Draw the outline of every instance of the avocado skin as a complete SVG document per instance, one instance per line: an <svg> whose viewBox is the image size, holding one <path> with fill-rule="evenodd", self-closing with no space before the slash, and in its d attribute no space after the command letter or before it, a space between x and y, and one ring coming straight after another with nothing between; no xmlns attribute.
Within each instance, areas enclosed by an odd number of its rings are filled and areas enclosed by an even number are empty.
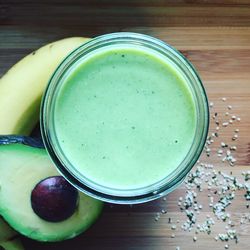
<svg viewBox="0 0 250 250"><path fill-rule="evenodd" d="M41 138L33 138L28 136L14 135L2 135L4 136L0 136L0 145L18 144L22 144L27 145L33 147L40 148L44 148L44 146L43 142Z"/></svg>
<svg viewBox="0 0 250 250"><path fill-rule="evenodd" d="M0 197L0 213L9 224L17 231L25 236L35 240L46 242L51 242L60 241L73 238L88 229L94 223L101 213L103 207L103 203L99 201L89 197L82 193L80 193L79 205L75 213L68 219L64 221L56 223L47 222L39 218L32 210L30 199L31 193L36 184L40 181L50 176L59 175L49 158L45 149L35 147L33 141L26 137L13 137L5 136L0 139L0 145L0 180L1 184ZM12 184L11 189L8 181L11 179ZM26 146L31 143L33 146Z"/></svg>

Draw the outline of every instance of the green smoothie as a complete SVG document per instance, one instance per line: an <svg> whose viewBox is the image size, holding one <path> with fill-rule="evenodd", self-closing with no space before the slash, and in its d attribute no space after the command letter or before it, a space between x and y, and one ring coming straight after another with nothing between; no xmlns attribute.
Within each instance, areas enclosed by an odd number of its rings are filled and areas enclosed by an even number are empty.
<svg viewBox="0 0 250 250"><path fill-rule="evenodd" d="M92 183L108 188L126 190L144 188L160 181L173 172L183 160L189 151L194 139L197 119L195 103L190 89L184 77L172 62L151 50L137 47L117 47L101 49L89 55L77 63L66 76L63 84L58 93L54 108L54 122L55 134L62 150L67 158L79 173Z"/></svg>

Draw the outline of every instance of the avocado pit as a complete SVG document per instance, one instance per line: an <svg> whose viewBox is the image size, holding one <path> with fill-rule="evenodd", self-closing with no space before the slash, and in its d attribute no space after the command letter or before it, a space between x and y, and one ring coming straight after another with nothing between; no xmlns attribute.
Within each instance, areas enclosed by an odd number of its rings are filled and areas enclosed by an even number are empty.
<svg viewBox="0 0 250 250"><path fill-rule="evenodd" d="M77 190L70 184L61 176L53 176L45 179L38 183L34 188L31 194L31 203L33 211L42 219L51 222L60 222L65 220L72 216L76 210L78 203L78 199L79 195Z"/></svg>

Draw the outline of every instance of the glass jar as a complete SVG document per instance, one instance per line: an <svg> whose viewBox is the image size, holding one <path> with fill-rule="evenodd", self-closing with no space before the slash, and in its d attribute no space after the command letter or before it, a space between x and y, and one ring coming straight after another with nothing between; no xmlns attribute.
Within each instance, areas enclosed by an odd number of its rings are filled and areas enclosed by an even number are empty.
<svg viewBox="0 0 250 250"><path fill-rule="evenodd" d="M78 189L90 196L107 202L123 204L132 204L145 202L159 198L175 189L184 179L197 161L202 151L207 137L209 122L209 114L208 103L205 91L201 81L196 71L189 61L179 52L172 47L162 41L152 37L141 34L134 33L120 32L103 35L93 39L79 47L69 55L65 59L56 70L50 80L42 101L40 122L41 120L41 130L44 143L47 151L58 170L68 181ZM97 185L96 183L92 183L76 170L75 166L68 160L66 155L61 148L55 132L54 121L54 111L55 101L58 95L58 91L63 85L65 77L81 59L90 55L103 48L112 48L112 46L133 46L139 48L146 48L160 55L170 61L174 66L183 76L192 94L195 103L196 121L196 129L194 139L189 151L186 156L170 175L164 176L162 180L152 185L136 190L118 190Z"/></svg>

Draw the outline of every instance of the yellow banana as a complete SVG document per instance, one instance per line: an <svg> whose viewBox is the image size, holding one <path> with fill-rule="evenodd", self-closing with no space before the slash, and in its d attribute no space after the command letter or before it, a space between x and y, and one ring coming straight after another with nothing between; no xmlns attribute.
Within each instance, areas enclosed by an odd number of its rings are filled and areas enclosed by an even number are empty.
<svg viewBox="0 0 250 250"><path fill-rule="evenodd" d="M28 135L37 123L39 118L39 111L41 98L43 93L52 74L63 59L72 51L88 40L88 38L76 37L68 38L54 42L43 47L25 57L12 67L0 80L0 91L1 95L0 102L0 134L17 134ZM12 238L18 233L13 230L0 218L0 246L1 246L8 250L20 250L24 249L18 239L11 241L8 240Z"/></svg>
<svg viewBox="0 0 250 250"><path fill-rule="evenodd" d="M28 55L12 67L0 80L0 91L1 95L0 102L0 134L21 134L25 135L29 134L37 123L38 122L41 97L46 86L52 74L61 61L73 50L85 42L88 38L75 37L61 40L47 45Z"/></svg>
<svg viewBox="0 0 250 250"><path fill-rule="evenodd" d="M17 234L13 229L9 227L7 223L1 218L0 219L0 243L6 241L10 239Z"/></svg>
<svg viewBox="0 0 250 250"><path fill-rule="evenodd" d="M24 248L20 240L21 239L16 238L17 232L12 229L4 220L0 218L0 246L1 250L2 248L6 250L24 250Z"/></svg>
<svg viewBox="0 0 250 250"><path fill-rule="evenodd" d="M1 247L5 250L24 250L24 248L20 240L21 239L15 239L11 240L0 243L0 247Z"/></svg>

